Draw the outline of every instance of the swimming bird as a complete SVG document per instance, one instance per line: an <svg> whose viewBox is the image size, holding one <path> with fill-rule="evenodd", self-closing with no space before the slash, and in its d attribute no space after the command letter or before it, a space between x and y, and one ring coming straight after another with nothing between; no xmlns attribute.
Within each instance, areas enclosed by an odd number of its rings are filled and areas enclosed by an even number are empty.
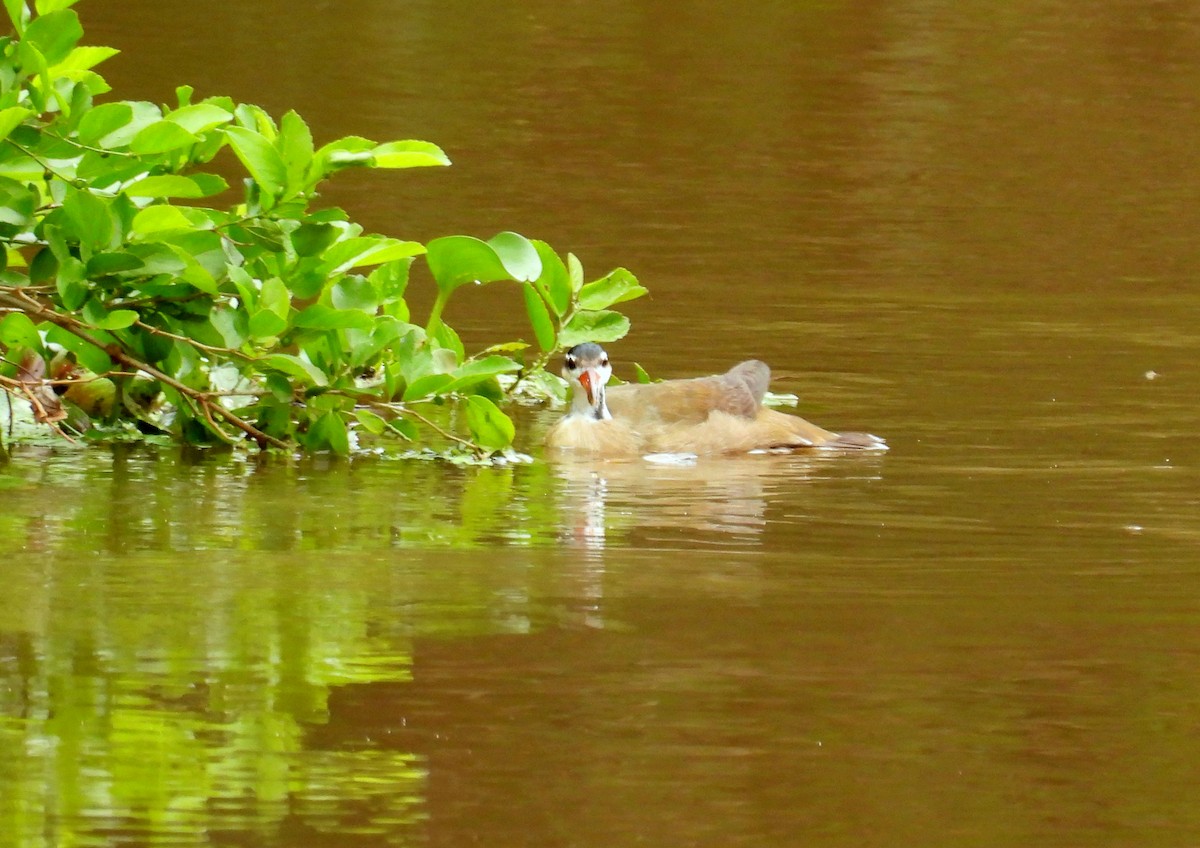
<svg viewBox="0 0 1200 848"><path fill-rule="evenodd" d="M657 453L723 454L775 449L802 449L887 450L884 439L866 433L829 431L798 417L763 406L763 399L770 381L770 367L758 360L746 360L720 375L643 384L607 385L613 371L607 353L599 344L588 342L574 346L565 354L562 372L572 392L571 410L547 433L547 446L611 459Z"/></svg>

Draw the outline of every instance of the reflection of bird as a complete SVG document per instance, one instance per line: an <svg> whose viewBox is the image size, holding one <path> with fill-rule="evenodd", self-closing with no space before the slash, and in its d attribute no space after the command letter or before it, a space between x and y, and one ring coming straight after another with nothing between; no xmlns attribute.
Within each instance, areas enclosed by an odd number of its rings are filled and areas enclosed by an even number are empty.
<svg viewBox="0 0 1200 848"><path fill-rule="evenodd" d="M619 457L658 452L708 454L744 452L757 449L782 448L887 449L884 440L866 433L833 433L803 419L762 406L770 377L768 365L752 359L741 363L720 375L647 384L606 387L612 372L607 353L598 344L586 343L573 347L565 356L563 372L572 389L572 405L569 413L550 430L546 443L553 448L571 449L606 457Z"/></svg>

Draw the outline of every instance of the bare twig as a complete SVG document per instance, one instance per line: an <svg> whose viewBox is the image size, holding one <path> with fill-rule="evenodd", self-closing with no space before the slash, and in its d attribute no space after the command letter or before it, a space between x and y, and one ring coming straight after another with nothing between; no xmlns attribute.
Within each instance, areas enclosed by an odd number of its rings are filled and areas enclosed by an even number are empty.
<svg viewBox="0 0 1200 848"><path fill-rule="evenodd" d="M237 350L231 348L208 345L190 338L158 328L146 323L139 319L133 324L151 334L183 342L206 352L223 354L243 359L247 361L255 361L254 357Z"/></svg>
<svg viewBox="0 0 1200 848"><path fill-rule="evenodd" d="M391 411L397 414L413 418L433 430L446 439L468 448L477 453L483 452L480 446L469 440L456 435L443 428L410 407L406 406L383 403L372 403L371 406Z"/></svg>
<svg viewBox="0 0 1200 848"><path fill-rule="evenodd" d="M212 416L213 405L207 402L200 402L200 409L211 430L220 438L228 444L233 444L237 441L236 437L226 433L216 422Z"/></svg>
<svg viewBox="0 0 1200 848"><path fill-rule="evenodd" d="M11 137L3 140L16 148L26 155L41 167L48 173L61 180L68 183L72 182L72 179L64 175L56 170L32 151L15 141Z"/></svg>
<svg viewBox="0 0 1200 848"><path fill-rule="evenodd" d="M52 386L66 386L81 385L100 380L118 377L126 377L131 378L139 376L137 372L125 371L107 371L103 373L84 377L76 377L44 380L44 384Z"/></svg>
<svg viewBox="0 0 1200 848"><path fill-rule="evenodd" d="M98 153L107 156L131 158L136 158L136 154L117 150L96 147L82 143L75 139L68 138L50 133L45 133L56 140L76 147L85 150Z"/></svg>
<svg viewBox="0 0 1200 848"><path fill-rule="evenodd" d="M11 395L8 391L4 392L7 403L9 419L8 424L8 441L11 442L12 440L14 429L14 418Z"/></svg>
<svg viewBox="0 0 1200 848"><path fill-rule="evenodd" d="M26 311L59 326L86 342L105 351L110 358L135 371L142 371L171 388L198 406L206 421L212 422L214 414L252 438L260 444L269 444L280 449L289 449L287 443L260 430L220 404L212 402L207 393L190 387L151 365L134 357L117 344L104 345L92 336L87 325L67 315L57 312L18 290L0 291L0 300L20 306ZM221 437L228 436L218 427L214 432Z"/></svg>
<svg viewBox="0 0 1200 848"><path fill-rule="evenodd" d="M30 404L33 408L35 421L45 424L68 442L76 444L75 440L65 433L57 422L66 416L60 409L57 415L46 407L28 382L0 376L0 387L9 395L19 392ZM10 396L9 401L9 440L12 440L13 413ZM43 385L39 380L38 385Z"/></svg>
<svg viewBox="0 0 1200 848"><path fill-rule="evenodd" d="M505 393L509 398L515 397L523 383L526 382L529 376L543 370L553 355L558 352L557 348L552 351L544 351L539 354L528 368L522 368L517 379L508 389Z"/></svg>

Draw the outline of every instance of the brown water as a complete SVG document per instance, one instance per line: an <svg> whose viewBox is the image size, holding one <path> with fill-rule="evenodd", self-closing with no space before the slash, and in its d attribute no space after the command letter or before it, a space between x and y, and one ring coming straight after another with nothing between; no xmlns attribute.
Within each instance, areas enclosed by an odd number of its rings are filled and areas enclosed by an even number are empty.
<svg viewBox="0 0 1200 848"><path fill-rule="evenodd" d="M349 175L327 195L376 229L412 238L513 229L578 253L593 272L627 264L654 294L631 308L636 331L611 352L665 377L711 372L749 355L766 359L816 422L885 434L894 450L879 457L754 457L677 467L639 463L460 470L413 462L251 462L141 450L23 453L1 479L0 546L8 553L0 602L0 845L529 846L1191 845L1200 842L1200 519L1200 453L1195 442L1200 313L1200 13L1188 2L799 4L435 3L259 3L235 10L192 4L81 4L89 40L125 50L105 71L120 96L168 101L177 82L306 115L318 136L422 137L443 144L456 166L435 172ZM489 286L452 305L450 319L474 345L524 333L513 292ZM523 432L531 450L553 414L530 411Z"/></svg>

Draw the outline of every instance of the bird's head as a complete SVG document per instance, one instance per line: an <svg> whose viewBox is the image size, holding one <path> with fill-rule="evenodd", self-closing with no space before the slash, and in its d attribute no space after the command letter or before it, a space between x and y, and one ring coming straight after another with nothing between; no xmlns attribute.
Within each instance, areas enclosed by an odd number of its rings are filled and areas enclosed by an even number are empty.
<svg viewBox="0 0 1200 848"><path fill-rule="evenodd" d="M612 371L607 353L599 344L587 342L573 347L565 353L562 373L572 389L572 413L586 414L598 420L611 418L605 400L605 387L611 376Z"/></svg>

